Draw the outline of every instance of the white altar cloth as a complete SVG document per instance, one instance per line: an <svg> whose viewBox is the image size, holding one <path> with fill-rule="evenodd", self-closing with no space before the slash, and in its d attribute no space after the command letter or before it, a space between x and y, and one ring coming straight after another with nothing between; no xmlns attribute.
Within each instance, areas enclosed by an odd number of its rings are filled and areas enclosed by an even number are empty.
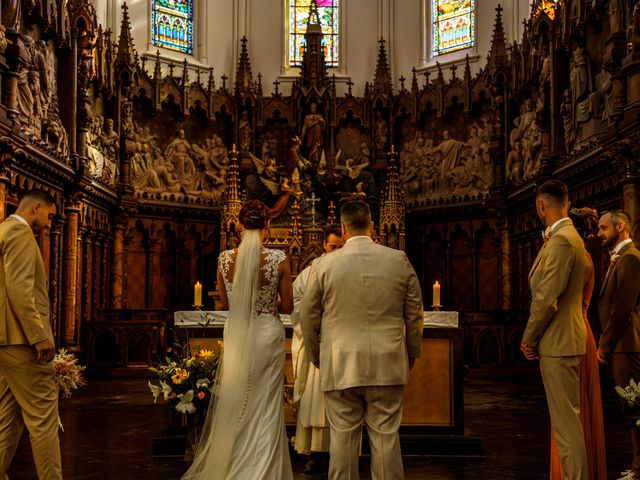
<svg viewBox="0 0 640 480"><path fill-rule="evenodd" d="M174 314L174 326L180 328L199 327L209 327L224 326L228 311L176 311ZM424 328L458 328L458 312L454 311L424 311ZM291 326L291 321L289 315L281 314L282 323L286 326Z"/></svg>

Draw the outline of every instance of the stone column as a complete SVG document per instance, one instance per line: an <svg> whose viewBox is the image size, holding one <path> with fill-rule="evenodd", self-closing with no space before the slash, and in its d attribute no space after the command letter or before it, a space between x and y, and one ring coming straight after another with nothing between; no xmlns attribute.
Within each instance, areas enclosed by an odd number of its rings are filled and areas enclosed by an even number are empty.
<svg viewBox="0 0 640 480"><path fill-rule="evenodd" d="M80 207L78 203L74 202L70 202L65 206L65 211L67 219L63 251L64 291L64 306L62 336L62 342L64 346L69 346L73 347L77 345L77 319L76 315L77 297L77 293L78 243L78 232Z"/></svg>
<svg viewBox="0 0 640 480"><path fill-rule="evenodd" d="M104 309L108 308L110 304L111 292L110 288L111 286L111 276L109 258L109 254L113 245L113 235L105 235L101 243L101 278L100 301L100 308Z"/></svg>
<svg viewBox="0 0 640 480"><path fill-rule="evenodd" d="M6 204L7 186L9 185L10 181L3 167L0 171L0 222L6 218Z"/></svg>
<svg viewBox="0 0 640 480"><path fill-rule="evenodd" d="M507 223L505 221L504 224L499 227L500 243L499 260L500 286L501 308L504 310L508 310L512 308L512 286L513 278L511 264L511 238Z"/></svg>
<svg viewBox="0 0 640 480"><path fill-rule="evenodd" d="M480 300L479 273L479 268L478 247L478 243L477 238L473 238L473 232L469 241L470 243L470 251L472 263L472 305L473 309L479 309Z"/></svg>
<svg viewBox="0 0 640 480"><path fill-rule="evenodd" d="M123 308L123 282L124 260L124 235L125 223L117 223L114 228L113 253L113 259L111 281L111 307L115 309L119 309Z"/></svg>
<svg viewBox="0 0 640 480"><path fill-rule="evenodd" d="M128 308L128 299L126 294L127 290L128 278L128 254L129 248L133 240L133 237L129 235L125 235L123 239L123 256L122 285L122 289L123 293L122 298L122 308Z"/></svg>
<svg viewBox="0 0 640 480"><path fill-rule="evenodd" d="M93 255L93 239L95 235L91 230L84 235L83 242L83 272L84 276L83 287L82 320L86 322L93 320L93 305L92 301L93 283L99 282L99 277L96 277L92 259Z"/></svg>
<svg viewBox="0 0 640 480"><path fill-rule="evenodd" d="M104 240L104 234L98 234L93 237L92 248L93 249L92 256L92 267L91 271L92 279L92 291L91 296L92 312L94 317L97 317L97 312L101 307L100 298L103 279L102 264L101 260L102 252L102 243Z"/></svg>
<svg viewBox="0 0 640 480"><path fill-rule="evenodd" d="M625 182L623 185L623 196L622 200L623 208L630 216L633 224L633 230L631 233L633 241L636 245L640 245L640 183L637 178L633 181Z"/></svg>
<svg viewBox="0 0 640 480"><path fill-rule="evenodd" d="M54 335L57 340L59 337L60 306L61 304L61 284L60 280L61 272L60 263L61 265L60 247L63 225L62 221L59 219L53 222L50 233L51 251L51 264L49 276L49 293L51 301L51 324Z"/></svg>
<svg viewBox="0 0 640 480"><path fill-rule="evenodd" d="M147 259L147 283L145 291L145 308L149 309L153 307L153 291L154 275L155 249L158 243L158 240L154 238L149 238L148 242Z"/></svg>

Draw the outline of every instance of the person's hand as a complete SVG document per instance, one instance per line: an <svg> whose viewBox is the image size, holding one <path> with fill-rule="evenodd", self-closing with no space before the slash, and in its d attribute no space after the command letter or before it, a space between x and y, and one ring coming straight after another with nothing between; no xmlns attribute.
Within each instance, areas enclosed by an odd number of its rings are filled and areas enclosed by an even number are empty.
<svg viewBox="0 0 640 480"><path fill-rule="evenodd" d="M410 370L413 369L414 366L416 362L416 358L414 357L409 357L408 361Z"/></svg>
<svg viewBox="0 0 640 480"><path fill-rule="evenodd" d="M539 356L536 347L529 345L523 341L521 342L521 346L520 348L524 355L527 360L534 360L539 359Z"/></svg>
<svg viewBox="0 0 640 480"><path fill-rule="evenodd" d="M607 359L607 355L603 348L599 347L597 351L597 355L598 361L600 364L607 365L608 363Z"/></svg>
<svg viewBox="0 0 640 480"><path fill-rule="evenodd" d="M42 341L35 344L34 347L36 351L36 360L39 361L47 362L47 363L52 361L55 355L55 347L54 342L48 339Z"/></svg>

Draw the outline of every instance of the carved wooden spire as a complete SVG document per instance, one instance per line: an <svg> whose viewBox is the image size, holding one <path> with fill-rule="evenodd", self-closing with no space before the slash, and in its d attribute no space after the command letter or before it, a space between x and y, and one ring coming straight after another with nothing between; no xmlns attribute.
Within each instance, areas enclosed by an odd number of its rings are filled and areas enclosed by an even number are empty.
<svg viewBox="0 0 640 480"><path fill-rule="evenodd" d="M373 84L374 92L378 94L389 95L389 96L393 95L393 87L389 64L386 52L385 41L382 37L379 41L379 47L378 56L374 80Z"/></svg>
<svg viewBox="0 0 640 480"><path fill-rule="evenodd" d="M239 193L240 189L238 162L238 152L235 143L229 153L229 168L226 183L226 188L224 198L224 203L221 218L221 244L222 248L227 248L235 246L228 242L231 236L234 236L236 243L239 239L239 214L242 207L242 200Z"/></svg>
<svg viewBox="0 0 640 480"><path fill-rule="evenodd" d="M329 85L329 80L327 75L323 43L323 35L317 11L317 5L315 0L312 0L311 8L305 35L305 46L302 57L301 78L301 85L305 88L315 88L319 89Z"/></svg>
<svg viewBox="0 0 640 480"><path fill-rule="evenodd" d="M119 66L126 65L132 66L135 61L135 53L131 31L131 27L127 5L125 1L122 6L122 20L120 30L120 36L118 42L118 47L116 57L116 62Z"/></svg>
<svg viewBox="0 0 640 480"><path fill-rule="evenodd" d="M496 72L504 69L508 63L506 40L502 17L502 11L503 9L499 3L496 9L496 15L493 32L491 48L487 60L487 70L491 75L495 75Z"/></svg>
<svg viewBox="0 0 640 480"><path fill-rule="evenodd" d="M405 210L401 192L397 161L397 154L392 144L391 150L388 154L387 181L387 185L384 202L381 209L380 216L380 236L382 244L394 248L404 250L405 244Z"/></svg>
<svg viewBox="0 0 640 480"><path fill-rule="evenodd" d="M236 95L241 95L252 92L253 82L251 68L247 46L247 39L244 35L241 40L241 52L238 61L235 82L235 91Z"/></svg>

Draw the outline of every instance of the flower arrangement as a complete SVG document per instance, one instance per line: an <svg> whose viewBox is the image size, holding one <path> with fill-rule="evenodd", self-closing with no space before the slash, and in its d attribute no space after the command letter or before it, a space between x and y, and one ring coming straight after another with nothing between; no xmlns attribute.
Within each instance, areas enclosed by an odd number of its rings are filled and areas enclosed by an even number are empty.
<svg viewBox="0 0 640 480"><path fill-rule="evenodd" d="M82 372L87 368L78 364L78 360L75 356L64 349L60 349L53 359L53 364L55 372L55 382L59 392L59 396L63 398L69 398L74 390L78 389L78 387L87 385Z"/></svg>
<svg viewBox="0 0 640 480"><path fill-rule="evenodd" d="M632 418L635 425L640 426L640 384L637 383L631 378L629 386L623 388L620 386L616 386L615 389L616 393L626 401L629 408L629 413Z"/></svg>
<svg viewBox="0 0 640 480"><path fill-rule="evenodd" d="M167 358L156 367L149 368L158 375L158 384L148 382L155 403L161 395L177 412L194 416L199 420L203 420L212 394L218 365L219 355L210 350L200 349L192 354L190 348L179 349L179 353L172 358L173 351L169 349Z"/></svg>

